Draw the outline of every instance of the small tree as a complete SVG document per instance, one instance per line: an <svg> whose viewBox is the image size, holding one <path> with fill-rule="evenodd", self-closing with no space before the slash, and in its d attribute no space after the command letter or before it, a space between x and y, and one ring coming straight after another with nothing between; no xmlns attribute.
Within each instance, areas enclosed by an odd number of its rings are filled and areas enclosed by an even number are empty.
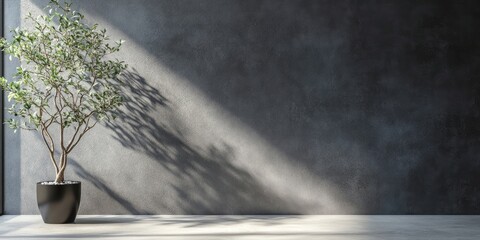
<svg viewBox="0 0 480 240"><path fill-rule="evenodd" d="M13 29L13 37L11 41L0 39L0 48L11 57L18 58L21 63L13 77L8 83L4 77L0 78L0 85L8 95L8 100L13 103L8 109L9 113L15 117L6 121L11 128L18 129L36 130L40 133L47 148L56 173L55 182L59 183L64 181L64 174L68 160L68 155L77 145L84 135L96 125L98 121L114 119L113 111L122 104L122 99L116 86L118 82L118 76L126 69L126 65L123 61L106 59L108 55L119 51L123 41L110 43L105 29L99 30L97 24L89 25L84 22L84 15L71 9L71 3L60 4L57 0L51 0L49 5L45 9L48 13L34 18L29 12L26 20L32 23L33 29Z"/></svg>

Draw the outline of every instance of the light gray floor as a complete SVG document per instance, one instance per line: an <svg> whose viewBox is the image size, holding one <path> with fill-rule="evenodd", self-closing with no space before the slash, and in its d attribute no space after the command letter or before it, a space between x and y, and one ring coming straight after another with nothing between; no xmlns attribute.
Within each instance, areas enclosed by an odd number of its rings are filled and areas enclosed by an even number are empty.
<svg viewBox="0 0 480 240"><path fill-rule="evenodd" d="M91 215L79 216L75 224L61 225L48 225L43 223L40 216L34 215L12 216L13 215L0 216L0 238L7 239L151 239L261 239L269 240L274 239L437 239L480 239L480 216L372 216L358 215L350 216L346 215L328 216L324 215L306 216L163 216L131 216L121 215L95 216Z"/></svg>

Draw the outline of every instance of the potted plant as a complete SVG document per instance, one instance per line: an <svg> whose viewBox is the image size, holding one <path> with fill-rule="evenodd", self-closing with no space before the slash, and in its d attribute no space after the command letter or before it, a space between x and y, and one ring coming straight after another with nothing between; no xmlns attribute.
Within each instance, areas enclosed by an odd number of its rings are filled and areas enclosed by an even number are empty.
<svg viewBox="0 0 480 240"><path fill-rule="evenodd" d="M25 19L33 24L31 29L14 29L12 40L0 39L0 49L21 62L10 82L0 77L0 85L8 95L8 101L13 103L7 110L14 117L5 122L13 129L35 130L40 134L48 152L55 174L54 180L37 183L37 201L44 223L69 223L74 222L80 202L81 185L80 181L65 181L65 172L71 152L90 130L100 121L115 119L114 112L123 102L117 87L119 82L118 77L126 68L126 63L106 56L121 50L122 41L110 43L105 29L98 29L98 24L90 25L84 22L84 15L72 9L70 3L60 3L56 0L51 0L45 10L45 14L34 18L30 12Z"/></svg>

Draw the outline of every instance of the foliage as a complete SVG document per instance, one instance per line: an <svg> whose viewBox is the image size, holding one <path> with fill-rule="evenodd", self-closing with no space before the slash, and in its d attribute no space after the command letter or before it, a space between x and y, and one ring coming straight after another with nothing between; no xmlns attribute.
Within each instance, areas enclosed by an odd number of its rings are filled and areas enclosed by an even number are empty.
<svg viewBox="0 0 480 240"><path fill-rule="evenodd" d="M0 39L0 48L11 57L18 58L21 63L10 82L0 77L0 85L8 95L8 100L13 103L8 109L9 114L17 117L6 121L11 128L18 129L36 130L40 132L47 147L56 172L56 182L62 181L67 161L67 156L87 132L95 126L98 121L114 119L113 111L122 104L122 99L116 86L118 82L118 77L126 68L126 64L122 61L109 59L107 56L120 50L123 41L110 43L105 29L99 29L98 25L89 25L84 22L84 15L71 8L71 3L60 3L56 0L52 0L49 5L45 8L46 14L36 17L29 13L26 20L32 23L33 29L14 29L12 40ZM53 128L60 133L58 139L52 133ZM59 158L55 146L59 151Z"/></svg>

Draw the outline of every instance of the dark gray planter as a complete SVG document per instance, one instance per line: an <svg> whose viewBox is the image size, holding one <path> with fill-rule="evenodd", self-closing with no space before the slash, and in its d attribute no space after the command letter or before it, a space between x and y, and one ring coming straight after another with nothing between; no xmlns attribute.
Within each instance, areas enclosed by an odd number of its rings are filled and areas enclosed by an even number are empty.
<svg viewBox="0 0 480 240"><path fill-rule="evenodd" d="M55 224L74 223L79 207L81 195L81 182L75 182L59 185L45 185L38 181L37 186L37 202L43 221L49 224Z"/></svg>

